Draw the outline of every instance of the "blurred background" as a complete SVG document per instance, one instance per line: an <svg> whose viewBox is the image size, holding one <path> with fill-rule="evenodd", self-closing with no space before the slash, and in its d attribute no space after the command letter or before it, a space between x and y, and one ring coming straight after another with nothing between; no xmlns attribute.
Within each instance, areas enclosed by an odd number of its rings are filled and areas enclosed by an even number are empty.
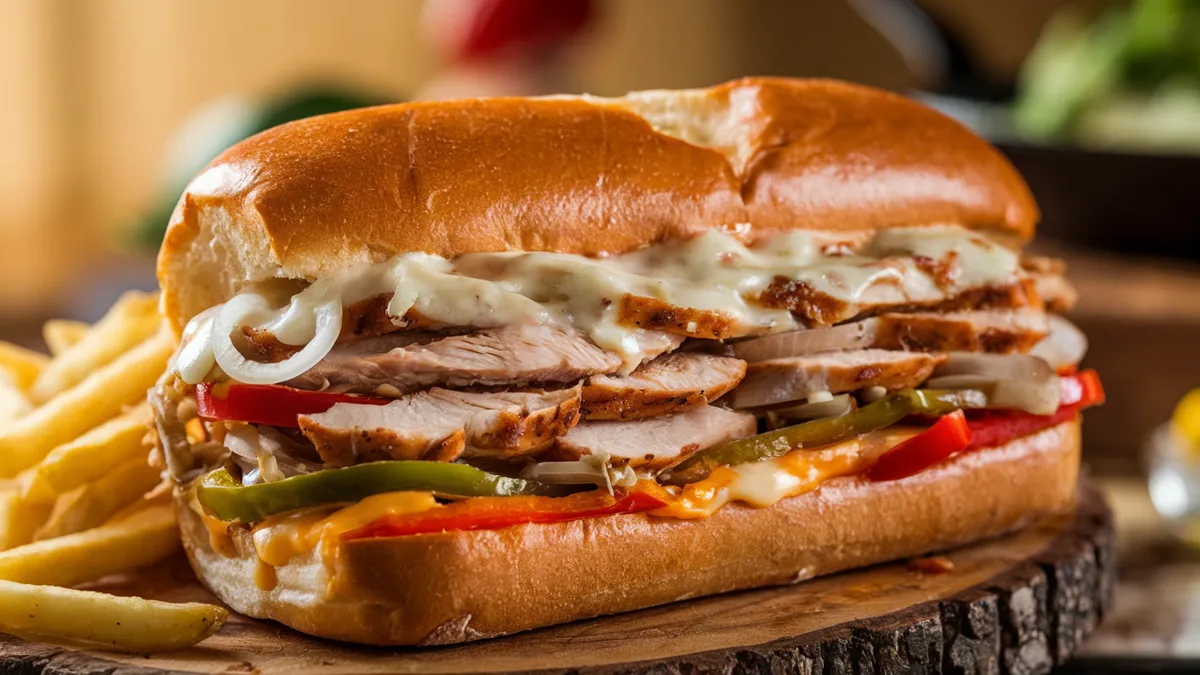
<svg viewBox="0 0 1200 675"><path fill-rule="evenodd" d="M171 206L187 178L222 148L255 131L295 117L372 103L483 94L573 92L619 94L632 89L704 86L746 74L836 77L922 95L1005 144L1038 189L1049 232L1129 249L1178 253L1181 242L1198 252L1191 226L1177 227L1180 211L1158 199L1131 200L1131 191L1166 182L1190 187L1190 150L1200 148L1200 56L1195 3L1185 0L1152 0L1135 3L1051 0L755 0L255 0L7 0L0 4L0 80L6 95L0 114L0 315L97 311L107 284L80 296L80 275L95 279L95 271L139 263L114 254L153 251ZM1098 172L1091 155L1135 154L1131 161L1162 172L1156 184L1140 185L1128 171ZM1142 220L1140 236L1127 242L1125 213ZM1136 154L1188 154L1162 166ZM1092 153L1062 152L1063 145Z"/></svg>
<svg viewBox="0 0 1200 675"><path fill-rule="evenodd" d="M79 297L78 279L115 263L111 252L139 243L153 250L156 231L187 176L223 147L261 126L301 114L368 103L458 95L571 91L613 95L640 88L704 86L750 73L838 77L898 90L965 91L1000 101L1014 91L1022 64L1062 2L1050 0L926 0L914 4L897 0L625 0L496 2L396 0L6 0L0 4L0 83L5 93L0 122L0 313L7 316L90 309L104 303ZM1086 2L1089 11L1106 3Z"/></svg>
<svg viewBox="0 0 1200 675"><path fill-rule="evenodd" d="M1066 259L1083 298L1073 317L1093 341L1088 364L1100 370L1109 393L1109 405L1089 416L1086 454L1095 471L1116 478L1114 490L1132 504L1119 512L1139 534L1167 531L1144 494L1147 438L1168 419L1183 393L1200 383L1200 41L1200 1L1180 0L429 0L2 0L0 9L0 284L0 336L37 346L41 321L50 315L94 320L124 288L153 288L153 255L171 208L188 178L223 148L248 135L293 118L375 103L456 96L577 92L613 95L636 89L705 86L748 74L837 77L912 94L969 124L998 144L1027 176L1045 213L1038 248ZM1200 488L1169 486L1177 513L1166 521L1178 534L1178 515L1200 510ZM1163 553L1150 533L1136 551L1149 551L1150 588L1176 553ZM1200 448L1200 402L1194 427Z"/></svg>

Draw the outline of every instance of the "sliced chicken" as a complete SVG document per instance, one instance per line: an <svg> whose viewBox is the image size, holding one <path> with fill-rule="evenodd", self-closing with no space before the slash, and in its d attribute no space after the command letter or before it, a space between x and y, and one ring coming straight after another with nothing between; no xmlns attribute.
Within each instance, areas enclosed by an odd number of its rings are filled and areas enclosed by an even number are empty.
<svg viewBox="0 0 1200 675"><path fill-rule="evenodd" d="M939 313L925 312L901 314L890 313L836 326L799 330L740 341L733 344L734 354L751 362L826 352L872 348L924 352L965 351L1000 353L1026 352L1045 336L1049 329L1047 314L1039 309L1020 309L1016 310L989 310Z"/></svg>
<svg viewBox="0 0 1200 675"><path fill-rule="evenodd" d="M637 346L637 353L641 355L643 362L651 360L663 354L672 352L679 348L686 340L685 336L662 331L640 329L633 332L633 339Z"/></svg>
<svg viewBox="0 0 1200 675"><path fill-rule="evenodd" d="M947 312L981 310L1015 310L1037 305L1032 290L1044 291L1043 286L1054 282L1036 278L1021 279L1011 284L971 289L955 296L914 303L892 286L881 286L875 294L875 301L846 302L812 289L809 285L780 277L752 300L765 307L790 311L811 326L827 327L867 315L888 312ZM739 324L731 315L720 311L675 306L658 299L627 295L621 301L618 320L621 324L690 337L723 340L762 332ZM1069 301L1073 304L1073 290L1066 286L1072 296ZM1054 279L1065 285L1061 276Z"/></svg>
<svg viewBox="0 0 1200 675"><path fill-rule="evenodd" d="M573 383L592 375L616 372L622 365L622 357L597 346L582 333L545 325L520 324L448 337L414 333L397 333L340 345L310 371L290 381L287 385L303 389L366 393L396 396L432 386L463 387L476 386L519 386Z"/></svg>
<svg viewBox="0 0 1200 675"><path fill-rule="evenodd" d="M873 387L882 387L890 391L915 386L928 379L936 366L945 361L947 355L868 349L859 351L830 352L798 357L783 358L749 364L746 376L740 385L727 398L734 408L754 408L802 399L818 392L842 393Z"/></svg>
<svg viewBox="0 0 1200 675"><path fill-rule="evenodd" d="M748 413L736 412L713 406L701 406L676 414L631 421L589 421L580 424L558 440L554 451L555 455L567 459L577 459L584 455L607 454L615 465L626 462L633 467L657 471L667 468L685 459L693 453L729 440L751 436L757 432L756 418Z"/></svg>
<svg viewBox="0 0 1200 675"><path fill-rule="evenodd" d="M1063 259L1053 257L1028 254L1023 254L1020 261L1021 266L1025 271L1033 273L1062 276L1066 274L1067 268L1066 263Z"/></svg>
<svg viewBox="0 0 1200 675"><path fill-rule="evenodd" d="M1078 296L1076 290L1066 279L1066 264L1062 259L1040 256L1027 255L1022 257L1021 264L1033 280L1038 294L1050 312L1065 313L1075 306Z"/></svg>
<svg viewBox="0 0 1200 675"><path fill-rule="evenodd" d="M788 309L810 326L830 326L871 314L890 312L936 311L940 312L991 309L1015 309L1037 305L1037 296L1033 293L1034 285L1032 279L1018 278L1011 283L969 289L952 296L913 300L909 298L898 284L881 283L871 287L872 292L855 303L848 303L816 290L807 284L779 276L753 300L764 307Z"/></svg>
<svg viewBox="0 0 1200 675"><path fill-rule="evenodd" d="M425 316L411 307L402 318L397 320L390 315L388 308L392 296L388 294L378 294L345 307L343 313L341 339L359 339L379 336L403 330L439 330L448 326Z"/></svg>
<svg viewBox="0 0 1200 675"><path fill-rule="evenodd" d="M326 467L338 467L369 461L389 459L429 459L451 462L463 453L509 457L536 452L573 427L579 419L580 386L569 389L546 392L518 392L480 393L433 389L406 396L383 406L340 403L326 412L298 418L302 432L313 442Z"/></svg>
<svg viewBox="0 0 1200 675"><path fill-rule="evenodd" d="M1074 307L1078 299L1078 293L1066 278L1060 275L1054 275L1034 274L1033 276L1038 294L1046 305L1047 310L1056 313L1066 313Z"/></svg>
<svg viewBox="0 0 1200 675"><path fill-rule="evenodd" d="M724 339L741 335L740 328L729 314L715 310L693 308L676 306L659 299L626 294L620 301L618 321L622 325L692 337L712 339Z"/></svg>
<svg viewBox="0 0 1200 675"><path fill-rule="evenodd" d="M746 371L746 364L739 359L700 353L681 353L677 352L661 356L640 366L629 375L597 375L586 381L583 390L583 417L590 420L624 420L658 416L704 405L727 393L741 381Z"/></svg>
<svg viewBox="0 0 1200 675"><path fill-rule="evenodd" d="M873 347L883 349L930 352L962 351L1000 353L1026 352L1039 342L1049 331L1048 315L1039 309L997 310L936 313L886 314L879 317Z"/></svg>

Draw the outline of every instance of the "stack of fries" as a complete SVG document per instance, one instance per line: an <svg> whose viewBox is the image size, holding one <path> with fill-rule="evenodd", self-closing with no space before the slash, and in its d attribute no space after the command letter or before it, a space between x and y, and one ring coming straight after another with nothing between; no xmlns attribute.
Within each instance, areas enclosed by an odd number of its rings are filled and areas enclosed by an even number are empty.
<svg viewBox="0 0 1200 675"><path fill-rule="evenodd" d="M157 562L181 548L168 486L150 460L150 416L145 394L163 372L173 347L172 335L162 328L157 309L157 294L131 292L124 295L96 325L60 320L46 323L43 334L52 356L0 342L0 630L23 638L139 652L163 651L187 647L215 633L227 617L224 609L199 603L173 604L72 589L76 585Z"/></svg>

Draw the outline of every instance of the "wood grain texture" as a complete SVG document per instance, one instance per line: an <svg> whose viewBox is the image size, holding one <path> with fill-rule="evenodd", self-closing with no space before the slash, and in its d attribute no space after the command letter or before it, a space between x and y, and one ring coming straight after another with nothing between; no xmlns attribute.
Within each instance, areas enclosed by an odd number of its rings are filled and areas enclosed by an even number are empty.
<svg viewBox="0 0 1200 675"><path fill-rule="evenodd" d="M367 649L311 639L270 623L236 618L217 636L195 649L153 657L83 652L0 637L0 675L148 675L152 673L444 673L457 672L700 673L1045 673L1066 661L1109 609L1116 570L1111 512L1097 489L1085 480L1076 513L1042 520L1014 535L947 553L955 568L947 574L923 574L900 562L813 580L793 586L725 595L453 647L434 649ZM210 598L191 579L187 569L176 564L103 585L107 590L180 601Z"/></svg>

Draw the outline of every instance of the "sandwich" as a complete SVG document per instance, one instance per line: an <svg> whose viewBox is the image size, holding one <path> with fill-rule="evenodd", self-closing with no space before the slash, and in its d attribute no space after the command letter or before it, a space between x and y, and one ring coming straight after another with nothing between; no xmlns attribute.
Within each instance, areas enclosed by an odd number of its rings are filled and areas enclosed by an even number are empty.
<svg viewBox="0 0 1200 675"><path fill-rule="evenodd" d="M1039 214L1026 185L1001 154L961 125L899 95L834 81L755 78L699 90L634 92L623 97L496 98L392 105L320 116L280 126L231 147L191 182L173 214L158 262L165 317L181 339L167 373L151 392L161 462L173 479L185 550L199 579L234 610L325 638L377 645L451 644L736 590L797 582L847 569L926 554L1005 534L1074 504L1079 467L1081 410L1104 400L1096 372L1078 369L1087 339L1063 317L1076 298L1059 261L1022 254Z"/></svg>

